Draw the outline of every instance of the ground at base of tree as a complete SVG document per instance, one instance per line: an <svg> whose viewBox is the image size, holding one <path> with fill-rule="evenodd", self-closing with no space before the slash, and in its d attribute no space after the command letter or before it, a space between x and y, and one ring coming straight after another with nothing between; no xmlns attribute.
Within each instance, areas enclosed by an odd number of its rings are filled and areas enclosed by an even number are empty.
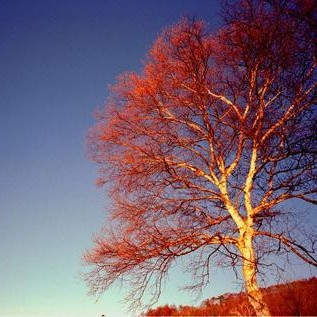
<svg viewBox="0 0 317 317"><path fill-rule="evenodd" d="M284 284L275 285L262 289L263 294L266 301L273 316L317 316L317 307L316 303L317 289L317 276L306 280L299 280ZM249 316L254 314L247 300L246 293L238 293L226 294L208 299L202 302L200 306L183 306L167 305L158 307L150 310L142 314L142 316Z"/></svg>

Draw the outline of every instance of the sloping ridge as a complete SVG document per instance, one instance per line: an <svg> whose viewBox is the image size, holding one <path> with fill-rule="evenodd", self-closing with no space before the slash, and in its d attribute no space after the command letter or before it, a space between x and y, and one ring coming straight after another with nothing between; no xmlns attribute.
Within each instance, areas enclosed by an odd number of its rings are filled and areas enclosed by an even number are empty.
<svg viewBox="0 0 317 317"><path fill-rule="evenodd" d="M273 285L266 288L262 288L264 298L268 304L272 315L277 316L317 316L317 276L313 278L289 282L289 283ZM151 309L141 315L146 316L250 316L254 314L248 302L245 292L240 293L229 293L208 299L203 301L200 306L187 306L166 305Z"/></svg>

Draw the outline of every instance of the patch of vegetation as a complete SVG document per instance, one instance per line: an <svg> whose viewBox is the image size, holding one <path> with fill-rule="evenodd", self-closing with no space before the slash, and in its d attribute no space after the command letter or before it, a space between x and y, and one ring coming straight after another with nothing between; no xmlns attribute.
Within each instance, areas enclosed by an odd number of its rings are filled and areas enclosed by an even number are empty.
<svg viewBox="0 0 317 317"><path fill-rule="evenodd" d="M289 283L276 285L262 289L263 296L269 307L271 313L275 316L317 316L317 307L316 303L317 289L317 276L309 279L294 281ZM185 306L166 305L151 309L141 315L144 316L238 316L246 316L255 315L249 303L245 292L238 293L226 294L217 297L213 297L202 302L200 306L196 307L187 305Z"/></svg>

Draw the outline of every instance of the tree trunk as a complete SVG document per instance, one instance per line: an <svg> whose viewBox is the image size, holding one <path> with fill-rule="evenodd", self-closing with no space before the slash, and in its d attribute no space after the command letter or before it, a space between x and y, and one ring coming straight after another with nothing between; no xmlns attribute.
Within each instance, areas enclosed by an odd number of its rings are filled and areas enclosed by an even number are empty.
<svg viewBox="0 0 317 317"><path fill-rule="evenodd" d="M249 228L242 234L238 246L242 256L243 260L243 274L245 283L245 287L249 302L257 316L270 316L270 312L268 307L266 303L263 298L261 291L258 286L256 275L257 273L257 262L252 244L253 236L253 230Z"/></svg>

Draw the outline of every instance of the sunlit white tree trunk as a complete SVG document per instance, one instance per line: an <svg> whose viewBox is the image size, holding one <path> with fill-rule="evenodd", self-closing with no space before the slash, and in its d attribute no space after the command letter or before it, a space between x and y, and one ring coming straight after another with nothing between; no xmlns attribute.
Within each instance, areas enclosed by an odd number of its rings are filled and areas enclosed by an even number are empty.
<svg viewBox="0 0 317 317"><path fill-rule="evenodd" d="M248 297L249 302L257 316L270 316L270 312L268 307L266 303L263 298L262 294L257 282L257 260L255 256L254 248L252 244L253 236L253 229L249 227L242 228L242 234L240 238L238 243L238 247L242 257L243 267L243 274L246 292Z"/></svg>

